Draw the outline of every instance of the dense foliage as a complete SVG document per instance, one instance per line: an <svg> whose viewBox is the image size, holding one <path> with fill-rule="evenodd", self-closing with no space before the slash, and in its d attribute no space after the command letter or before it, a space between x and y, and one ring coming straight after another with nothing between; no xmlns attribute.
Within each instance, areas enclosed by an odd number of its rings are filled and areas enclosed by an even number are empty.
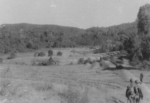
<svg viewBox="0 0 150 103"><path fill-rule="evenodd" d="M6 24L1 25L0 32L0 52L3 53L8 53L12 51L25 52L25 51L34 50L42 48L68 47L87 46L94 46L98 45L106 51L107 50L122 49L127 47L123 47L123 41L125 41L128 37L137 33L136 25L135 21L134 23L129 23L116 26L114 26L106 28L102 28L94 27L87 29L80 29L71 27L67 27L51 25L43 25L23 24Z"/></svg>

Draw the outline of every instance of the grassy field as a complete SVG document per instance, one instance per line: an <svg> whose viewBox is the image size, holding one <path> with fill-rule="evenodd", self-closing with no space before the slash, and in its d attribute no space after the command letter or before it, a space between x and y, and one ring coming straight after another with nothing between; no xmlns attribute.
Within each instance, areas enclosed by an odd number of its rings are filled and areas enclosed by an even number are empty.
<svg viewBox="0 0 150 103"><path fill-rule="evenodd" d="M100 62L96 62L92 64L86 63L88 64L78 64L79 58L87 58L89 57L94 58L102 56L104 54L92 54L90 49L83 48L79 48L73 49L68 48L66 49L54 49L53 59L59 61L59 65L44 66L32 65L33 61L45 61L49 59L47 55L47 50L40 50L46 53L45 57L34 57L34 52L28 53L17 54L16 58L8 60L6 59L1 63L0 70L0 101L3 103L126 103L125 92L126 87L128 84L128 80L125 75L121 70L104 70L104 66L100 66ZM144 74L144 82L148 84L149 82L149 72L145 71L142 71ZM130 70L134 75L138 77L141 72L136 70ZM64 54L61 57L56 55L59 50ZM2 57L6 58L7 56Z"/></svg>

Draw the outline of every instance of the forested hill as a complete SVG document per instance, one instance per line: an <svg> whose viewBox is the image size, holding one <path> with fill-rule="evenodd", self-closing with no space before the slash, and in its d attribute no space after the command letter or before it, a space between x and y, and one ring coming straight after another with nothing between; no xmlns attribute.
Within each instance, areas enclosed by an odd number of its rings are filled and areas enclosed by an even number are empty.
<svg viewBox="0 0 150 103"><path fill-rule="evenodd" d="M0 32L6 30L4 31L13 32L19 33L17 32L22 31L27 31L38 32L42 33L40 32L50 32L59 33L61 32L69 35L78 33L79 32L83 32L84 30L77 28L73 27L69 27L54 25L41 25L33 24L22 23L18 24L4 24L0 26L1 28L0 27Z"/></svg>
<svg viewBox="0 0 150 103"><path fill-rule="evenodd" d="M104 27L98 28L100 27L94 27L86 29L81 29L73 27L69 27L54 25L40 25L23 23L17 24L4 24L0 26L0 52L3 53L8 53L14 50L18 51L19 52L23 52L31 50L35 50L41 48L60 47L71 47L82 46L101 45L106 45L106 40L113 41L119 40L118 37L120 38L120 35L126 35L135 34L137 31L136 22L132 22L134 23L128 23L114 26L108 27Z"/></svg>

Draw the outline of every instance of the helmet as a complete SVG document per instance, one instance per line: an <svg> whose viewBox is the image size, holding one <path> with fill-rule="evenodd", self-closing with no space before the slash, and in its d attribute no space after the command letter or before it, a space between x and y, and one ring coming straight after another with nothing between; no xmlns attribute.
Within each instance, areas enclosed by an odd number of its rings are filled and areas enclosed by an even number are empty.
<svg viewBox="0 0 150 103"><path fill-rule="evenodd" d="M133 82L132 78L131 77L130 82Z"/></svg>

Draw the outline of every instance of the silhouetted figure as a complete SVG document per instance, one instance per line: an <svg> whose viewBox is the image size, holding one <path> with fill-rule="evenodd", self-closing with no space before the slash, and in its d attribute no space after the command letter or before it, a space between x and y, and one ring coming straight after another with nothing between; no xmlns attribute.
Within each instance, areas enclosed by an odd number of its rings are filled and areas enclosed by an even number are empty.
<svg viewBox="0 0 150 103"><path fill-rule="evenodd" d="M130 83L127 87L126 92L127 103L129 102L130 103L134 103L135 99L134 86L133 81L134 80L130 79Z"/></svg>
<svg viewBox="0 0 150 103"><path fill-rule="evenodd" d="M140 103L140 100L143 99L143 94L140 86L139 85L138 81L136 79L134 87L135 99L135 103Z"/></svg>
<svg viewBox="0 0 150 103"><path fill-rule="evenodd" d="M140 76L140 81L142 84L143 80L143 73L141 73Z"/></svg>

